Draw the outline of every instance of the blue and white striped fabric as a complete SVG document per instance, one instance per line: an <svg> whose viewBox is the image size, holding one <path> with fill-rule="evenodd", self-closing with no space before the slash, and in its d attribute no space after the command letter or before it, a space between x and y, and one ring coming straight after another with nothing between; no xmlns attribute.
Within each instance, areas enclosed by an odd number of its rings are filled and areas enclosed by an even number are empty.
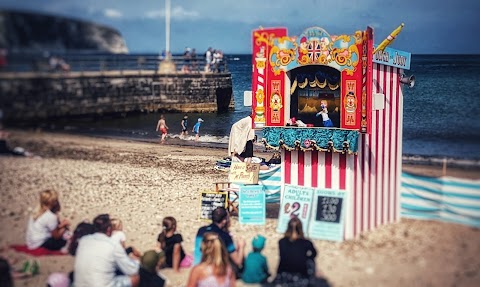
<svg viewBox="0 0 480 287"><path fill-rule="evenodd" d="M280 202L281 180L281 166L279 165L267 170L261 170L259 173L259 184L263 184L266 196L266 203L276 203Z"/></svg>
<svg viewBox="0 0 480 287"><path fill-rule="evenodd" d="M276 203L280 202L281 186L281 165L276 165L278 166L273 167L268 170L259 170L259 179L258 184L263 186L265 191L266 197L266 203ZM239 186L236 184L231 184L230 188L234 190L238 190Z"/></svg>
<svg viewBox="0 0 480 287"><path fill-rule="evenodd" d="M415 175L407 173L402 173L401 194L401 216L405 217L418 219L437 220L462 224L476 227L480 227L480 180L471 180L448 177L434 178Z"/></svg>

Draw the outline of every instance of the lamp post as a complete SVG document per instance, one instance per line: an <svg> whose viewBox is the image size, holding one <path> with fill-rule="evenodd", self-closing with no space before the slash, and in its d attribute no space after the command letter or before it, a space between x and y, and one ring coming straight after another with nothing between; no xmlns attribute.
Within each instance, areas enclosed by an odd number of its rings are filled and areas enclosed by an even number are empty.
<svg viewBox="0 0 480 287"><path fill-rule="evenodd" d="M166 0L165 3L165 23L166 47L166 54L168 58L170 51L170 18L171 2L170 0Z"/></svg>
<svg viewBox="0 0 480 287"><path fill-rule="evenodd" d="M176 71L176 67L174 62L172 61L170 51L170 23L171 5L171 1L169 0L165 0L165 38L166 36L165 43L166 47L165 48L165 58L160 62L159 67L159 73L175 73Z"/></svg>

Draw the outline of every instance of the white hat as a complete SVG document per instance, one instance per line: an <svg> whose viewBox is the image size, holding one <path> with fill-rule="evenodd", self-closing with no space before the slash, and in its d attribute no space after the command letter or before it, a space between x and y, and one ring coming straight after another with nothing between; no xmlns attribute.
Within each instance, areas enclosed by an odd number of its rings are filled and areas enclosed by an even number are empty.
<svg viewBox="0 0 480 287"><path fill-rule="evenodd" d="M204 122L204 120L202 118L198 118L198 122Z"/></svg>
<svg viewBox="0 0 480 287"><path fill-rule="evenodd" d="M49 275L46 283L52 287L68 287L70 284L70 280L67 274L65 273L58 272L54 272Z"/></svg>

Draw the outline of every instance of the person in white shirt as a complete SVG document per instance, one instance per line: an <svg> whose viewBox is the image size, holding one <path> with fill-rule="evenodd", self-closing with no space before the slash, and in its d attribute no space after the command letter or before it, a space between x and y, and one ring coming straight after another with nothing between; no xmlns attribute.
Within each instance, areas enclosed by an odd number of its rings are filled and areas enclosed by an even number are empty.
<svg viewBox="0 0 480 287"><path fill-rule="evenodd" d="M110 237L112 233L112 226L109 214L101 214L95 218L93 222L95 230L94 234L84 236L79 240L79 244L75 255L74 274L74 287L136 287L139 283L139 263L129 257L122 246L119 241L115 241ZM116 275L117 270L121 271L125 275Z"/></svg>
<svg viewBox="0 0 480 287"><path fill-rule="evenodd" d="M60 205L57 192L53 190L44 190L40 192L40 206L34 214L30 216L28 223L26 234L26 242L28 249L32 250L41 247L51 250L59 250L66 246L68 238L66 236L70 222L66 219L60 221L60 220L57 214L60 210Z"/></svg>
<svg viewBox="0 0 480 287"><path fill-rule="evenodd" d="M209 47L206 52L205 55L206 64L205 68L205 72L209 72L211 71L212 59L212 49L213 48Z"/></svg>
<svg viewBox="0 0 480 287"><path fill-rule="evenodd" d="M126 252L129 256L133 256L137 261L139 261L141 256L142 256L141 252L132 246L128 247L126 245L126 235L124 231L123 230L123 225L122 221L118 218L112 218L111 221L112 226L112 230L111 239L120 243L125 250Z"/></svg>

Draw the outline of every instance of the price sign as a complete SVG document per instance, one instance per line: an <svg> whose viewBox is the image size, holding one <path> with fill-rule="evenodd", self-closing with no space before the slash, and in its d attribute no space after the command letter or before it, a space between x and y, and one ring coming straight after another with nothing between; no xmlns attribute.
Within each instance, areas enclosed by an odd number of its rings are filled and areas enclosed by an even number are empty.
<svg viewBox="0 0 480 287"><path fill-rule="evenodd" d="M344 232L344 222L343 218L344 210L344 206L347 201L347 192L343 190L321 189L315 189L314 202L314 215L309 225L309 231L308 233L311 238L322 239L336 241L342 241Z"/></svg>
<svg viewBox="0 0 480 287"><path fill-rule="evenodd" d="M314 193L314 188L290 185L286 185L282 196L278 222L277 231L282 233L286 231L288 224L289 220L293 217L297 217L301 220L303 227L304 232L306 233L310 218L310 214L312 207L312 197Z"/></svg>
<svg viewBox="0 0 480 287"><path fill-rule="evenodd" d="M333 197L319 196L317 201L317 205L316 220L321 221L339 223L340 221L341 209L342 211L343 198L337 197Z"/></svg>

